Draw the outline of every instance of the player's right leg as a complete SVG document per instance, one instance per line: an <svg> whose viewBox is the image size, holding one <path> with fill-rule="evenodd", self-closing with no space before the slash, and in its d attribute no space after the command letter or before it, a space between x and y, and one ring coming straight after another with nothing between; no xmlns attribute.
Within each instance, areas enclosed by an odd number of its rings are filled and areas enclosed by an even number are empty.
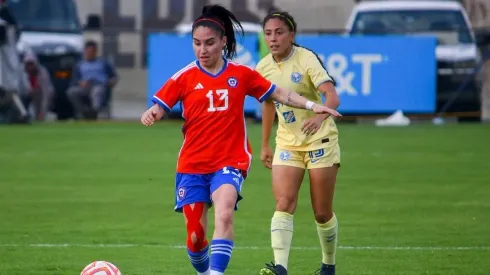
<svg viewBox="0 0 490 275"><path fill-rule="evenodd" d="M275 212L271 220L271 244L274 254L274 263L266 265L260 272L261 275L274 274L287 274L287 270L289 255L293 234L293 215L297 205L298 193L304 176L305 168L303 152L288 151L280 148L276 148L272 166L272 187L273 193L276 203L276 207Z"/></svg>
<svg viewBox="0 0 490 275"><path fill-rule="evenodd" d="M183 212L186 224L187 238L186 244L189 257L191 263L197 272L202 275L210 275L210 264L208 252L209 248L208 241L206 237L207 225L207 214L210 203L210 198L209 185L205 179L205 175L181 174L178 173L176 177L176 203L175 210L178 212Z"/></svg>

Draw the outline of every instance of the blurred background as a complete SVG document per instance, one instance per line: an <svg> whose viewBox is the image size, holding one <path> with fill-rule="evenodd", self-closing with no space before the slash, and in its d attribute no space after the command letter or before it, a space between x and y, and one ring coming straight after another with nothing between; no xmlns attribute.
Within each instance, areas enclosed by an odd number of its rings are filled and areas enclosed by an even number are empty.
<svg viewBox="0 0 490 275"><path fill-rule="evenodd" d="M117 75L113 83L106 88L98 118L123 119L136 119L148 103L148 97L157 90L172 73L194 59L188 45L190 22L199 15L203 4L220 3L231 9L246 26L247 35L242 41L238 61L253 67L260 59L260 21L270 8L291 11L299 25L298 42L316 51L324 62L330 74L338 80L337 90L341 96L342 105L340 109L345 115L362 116L391 114L399 110L408 115L427 117L451 116L463 120L486 120L490 118L489 96L485 89L489 73L485 69L490 34L489 1L482 0L440 1L396 1L308 0L300 1L278 0L211 1L171 0L47 0L42 2L33 0L2 1L16 23L16 35L11 43L16 45L18 60L11 56L2 66L24 67L26 53L47 70L50 82L44 84L46 92L31 93L33 83L26 81L24 87L17 88L21 75L10 72L2 74L2 90L18 93L23 106L10 100L22 115L12 114L4 97L2 107L3 121L25 121L25 112L35 118L37 113L44 112L38 120L63 120L77 118L94 118L94 114L77 115L74 108L78 101L87 105L89 100L73 98L68 91L74 84L73 79L77 77L76 64L83 59L87 41L96 45L94 56L101 56L111 69L103 73ZM246 115L260 120L259 105L249 98L246 104ZM180 110L178 105L174 110L177 117Z"/></svg>
<svg viewBox="0 0 490 275"><path fill-rule="evenodd" d="M336 81L343 116L338 122L342 161L335 192L335 210L340 226L337 266L338 274L397 274L490 275L490 145L490 45L490 0L401 1L295 0L0 0L0 274L45 274L54 275L79 274L83 267L95 260L110 261L120 268L123 274L194 274L186 254L183 216L173 213L175 168L182 141L180 105L175 106L167 119L149 128L138 123L141 113L151 104L149 99L170 76L194 59L190 36L191 24L206 3L219 3L231 9L243 23L246 33L239 45L236 61L254 67L267 50L261 52L261 20L270 8L291 12L298 24L297 43L315 51ZM275 204L270 188L271 176L259 159L261 144L261 105L248 97L245 104L249 136L254 152L252 168L243 190L244 198L235 219L236 248L228 274L256 274L272 257L270 246L270 220ZM295 232L290 261L290 274L314 274L320 263L320 250L311 207L307 177L305 177L295 216Z"/></svg>

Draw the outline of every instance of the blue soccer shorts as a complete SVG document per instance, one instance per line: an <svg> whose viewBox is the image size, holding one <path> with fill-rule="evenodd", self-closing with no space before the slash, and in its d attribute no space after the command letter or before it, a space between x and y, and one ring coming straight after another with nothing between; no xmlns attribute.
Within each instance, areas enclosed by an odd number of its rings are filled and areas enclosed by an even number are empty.
<svg viewBox="0 0 490 275"><path fill-rule="evenodd" d="M182 212L183 206L199 202L208 203L211 207L212 203L212 199L211 195L221 186L225 184L232 184L236 189L238 196L235 208L236 211L238 208L238 202L243 198L240 194L244 180L241 170L230 167L224 167L216 172L207 174L197 174L177 173L176 176L175 201L175 212Z"/></svg>

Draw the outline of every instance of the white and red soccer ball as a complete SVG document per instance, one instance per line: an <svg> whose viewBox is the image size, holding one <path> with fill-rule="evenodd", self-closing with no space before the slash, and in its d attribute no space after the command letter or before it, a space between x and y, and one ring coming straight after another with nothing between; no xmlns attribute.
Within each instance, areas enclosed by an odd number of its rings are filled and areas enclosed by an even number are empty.
<svg viewBox="0 0 490 275"><path fill-rule="evenodd" d="M80 275L121 275L121 273L117 267L113 264L109 262L103 261L95 261L86 266L82 271Z"/></svg>

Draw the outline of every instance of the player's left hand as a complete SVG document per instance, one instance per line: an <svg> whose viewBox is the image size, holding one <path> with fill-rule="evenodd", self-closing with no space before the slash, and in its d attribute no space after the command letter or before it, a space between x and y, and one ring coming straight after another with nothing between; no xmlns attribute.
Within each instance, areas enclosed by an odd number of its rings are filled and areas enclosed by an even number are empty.
<svg viewBox="0 0 490 275"><path fill-rule="evenodd" d="M339 112L331 108L327 107L323 105L318 104L314 104L312 108L312 111L318 114L329 114L336 117L340 117L341 115Z"/></svg>
<svg viewBox="0 0 490 275"><path fill-rule="evenodd" d="M307 135L312 135L316 133L321 127L323 122L328 116L327 116L323 114L317 114L317 115L307 120L306 120L301 129L304 134Z"/></svg>

